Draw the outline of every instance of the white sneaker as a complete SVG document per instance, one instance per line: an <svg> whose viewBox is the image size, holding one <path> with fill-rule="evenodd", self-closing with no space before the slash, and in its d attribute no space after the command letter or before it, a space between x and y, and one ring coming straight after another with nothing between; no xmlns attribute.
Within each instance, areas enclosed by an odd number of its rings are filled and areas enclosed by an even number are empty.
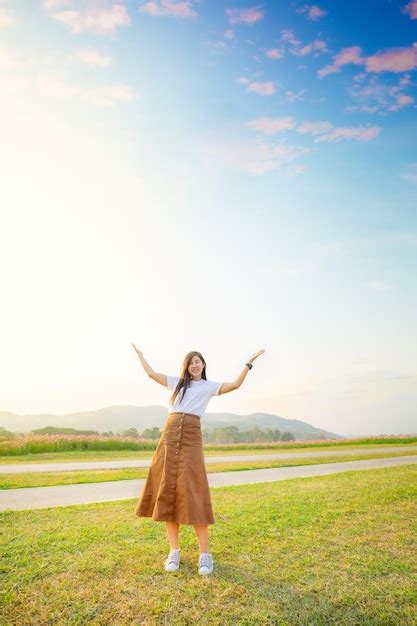
<svg viewBox="0 0 417 626"><path fill-rule="evenodd" d="M198 573L201 575L207 575L212 573L213 569L213 560L211 554L212 553L201 553L199 557L198 566Z"/></svg>
<svg viewBox="0 0 417 626"><path fill-rule="evenodd" d="M176 550L171 550L168 556L165 561L165 570L171 572L171 571L175 571L179 569L180 561L180 549L174 549Z"/></svg>

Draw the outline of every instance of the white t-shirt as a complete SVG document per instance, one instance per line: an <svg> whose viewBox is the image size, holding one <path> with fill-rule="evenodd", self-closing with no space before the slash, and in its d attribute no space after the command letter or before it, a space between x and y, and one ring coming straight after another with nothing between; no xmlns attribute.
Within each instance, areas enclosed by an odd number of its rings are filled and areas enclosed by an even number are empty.
<svg viewBox="0 0 417 626"><path fill-rule="evenodd" d="M191 413L202 417L209 402L212 396L218 395L222 383L209 380L202 379L198 381L190 380L190 385L187 389L183 401L181 400L183 391L183 387L178 393L173 406L169 405L169 412L182 412ZM173 392L179 380L178 376L167 376L167 388Z"/></svg>

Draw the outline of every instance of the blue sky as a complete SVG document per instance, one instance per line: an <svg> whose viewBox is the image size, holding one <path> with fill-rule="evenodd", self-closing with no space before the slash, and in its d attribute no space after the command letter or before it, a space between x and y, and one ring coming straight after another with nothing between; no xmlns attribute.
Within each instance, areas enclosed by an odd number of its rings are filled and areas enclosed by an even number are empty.
<svg viewBox="0 0 417 626"><path fill-rule="evenodd" d="M156 371L177 376L185 352L198 349L206 358L209 379L233 381L252 352L265 349L239 390L213 400L207 411L270 412L343 434L417 432L416 147L417 2L378 1L341 3L162 1L50 0L31 2L1 0L0 7L1 157L3 164L0 254L4 274L1 336L3 356L0 410L30 413L87 410L113 404L168 404L167 392L144 375L129 343L134 340Z"/></svg>

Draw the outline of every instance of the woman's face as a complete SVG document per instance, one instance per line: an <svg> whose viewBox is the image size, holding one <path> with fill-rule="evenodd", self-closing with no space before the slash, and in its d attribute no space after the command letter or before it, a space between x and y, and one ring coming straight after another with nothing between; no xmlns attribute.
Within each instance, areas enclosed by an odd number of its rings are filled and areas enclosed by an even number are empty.
<svg viewBox="0 0 417 626"><path fill-rule="evenodd" d="M204 364L202 360L196 355L194 356L193 356L188 367L188 371L192 379L200 379L204 368Z"/></svg>

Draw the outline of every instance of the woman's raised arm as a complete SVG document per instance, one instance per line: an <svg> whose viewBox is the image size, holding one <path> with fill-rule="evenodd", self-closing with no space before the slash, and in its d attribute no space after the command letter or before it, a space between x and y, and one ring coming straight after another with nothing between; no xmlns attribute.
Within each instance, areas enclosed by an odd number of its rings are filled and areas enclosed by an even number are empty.
<svg viewBox="0 0 417 626"><path fill-rule="evenodd" d="M246 377L247 373L249 372L249 368L245 365L242 371L235 381L230 383L223 383L219 391L218 395L222 395L231 391L236 390L240 387ZM266 351L263 348L256 353L254 353L248 360L249 363L253 363L253 361Z"/></svg>
<svg viewBox="0 0 417 626"><path fill-rule="evenodd" d="M144 357L142 351L137 348L133 342L132 344L133 348L138 356L140 361L148 376L157 382L167 388L167 376L163 374L154 372L152 368L147 362Z"/></svg>

